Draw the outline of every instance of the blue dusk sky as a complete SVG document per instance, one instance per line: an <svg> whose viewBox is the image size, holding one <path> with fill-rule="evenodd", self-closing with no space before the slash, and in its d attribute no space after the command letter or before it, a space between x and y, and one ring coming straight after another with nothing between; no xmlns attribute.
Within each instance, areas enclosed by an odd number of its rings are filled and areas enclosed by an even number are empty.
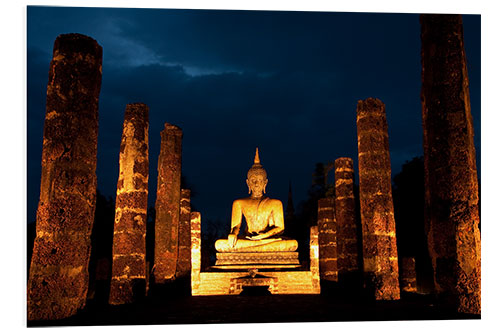
<svg viewBox="0 0 500 333"><path fill-rule="evenodd" d="M149 184L149 205L154 206L157 182L157 165L160 148L160 133L166 121L183 129L182 171L194 193L192 203L205 220L221 220L228 232L232 200L247 195L246 172L252 165L255 148L259 147L261 162L267 171L269 179L267 194L286 203L290 180L296 206L306 198L316 163L333 161L339 157L352 157L357 170L356 107L358 100L374 97L385 102L388 121L392 175L400 172L402 164L423 153L422 147L420 27L418 14L216 10L81 8L27 6L27 223L34 222L39 196L43 128L49 65L56 36L67 33L81 33L94 38L103 48L103 71L99 107L99 132L97 174L99 192L114 199L118 175L118 159L125 105L141 101L150 107L149 150L150 173ZM481 77L481 16L463 15L464 36L468 67L478 169L480 165Z"/></svg>

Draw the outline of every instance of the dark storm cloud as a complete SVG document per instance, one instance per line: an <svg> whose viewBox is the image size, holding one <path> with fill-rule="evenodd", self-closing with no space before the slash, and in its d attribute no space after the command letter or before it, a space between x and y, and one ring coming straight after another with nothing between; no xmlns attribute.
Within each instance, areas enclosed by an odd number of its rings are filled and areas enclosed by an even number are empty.
<svg viewBox="0 0 500 333"><path fill-rule="evenodd" d="M278 12L167 10L86 8L28 7L28 219L33 220L38 196L42 132L48 69L54 40L60 33L77 32L91 36L103 46L103 75L99 109L98 187L105 194L114 197L118 172L118 157L124 111L126 103L145 102L150 108L150 204L154 204L156 189L156 172L161 130L167 121L183 128L183 173L196 192L193 202L206 218L228 218L232 200L246 194L245 178L257 145L260 149L262 162L269 175L269 195L287 201L288 180L292 180L295 203L305 198L315 163L331 161L340 156L351 156L357 165L356 116L356 101L370 97L378 97L386 104L393 174L399 172L402 163L422 153L422 139L420 93L420 29L417 15ZM479 76L478 19L464 18L464 27L472 26L469 36L473 50L468 53L474 120L479 117L477 81Z"/></svg>

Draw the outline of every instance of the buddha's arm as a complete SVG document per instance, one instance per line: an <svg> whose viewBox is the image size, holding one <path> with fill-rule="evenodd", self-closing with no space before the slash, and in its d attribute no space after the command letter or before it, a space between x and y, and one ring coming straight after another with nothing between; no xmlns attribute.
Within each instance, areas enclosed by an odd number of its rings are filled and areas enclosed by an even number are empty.
<svg viewBox="0 0 500 333"><path fill-rule="evenodd" d="M241 203L237 200L236 199L233 203L232 209L231 228L230 232L228 236L228 241L233 248L235 244L236 244L238 235L240 230L242 218L242 212Z"/></svg>

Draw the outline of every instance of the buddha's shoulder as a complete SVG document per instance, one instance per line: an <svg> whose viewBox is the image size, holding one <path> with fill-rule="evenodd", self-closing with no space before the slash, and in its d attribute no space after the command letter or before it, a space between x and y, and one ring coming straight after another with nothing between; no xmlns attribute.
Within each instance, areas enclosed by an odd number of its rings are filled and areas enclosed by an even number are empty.
<svg viewBox="0 0 500 333"><path fill-rule="evenodd" d="M233 205L243 204L251 200L248 198L239 198L241 199L237 199L233 201Z"/></svg>
<svg viewBox="0 0 500 333"><path fill-rule="evenodd" d="M266 203L272 205L282 205L282 204L281 200L278 199L266 198Z"/></svg>

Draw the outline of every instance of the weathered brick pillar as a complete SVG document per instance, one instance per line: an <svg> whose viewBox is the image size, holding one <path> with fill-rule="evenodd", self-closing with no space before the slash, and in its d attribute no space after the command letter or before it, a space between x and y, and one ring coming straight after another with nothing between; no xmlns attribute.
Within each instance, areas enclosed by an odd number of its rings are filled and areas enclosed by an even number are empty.
<svg viewBox="0 0 500 333"><path fill-rule="evenodd" d="M101 84L102 68L102 48L96 41L89 37L77 34L65 34L57 37L54 44L53 56L50 67L47 91L46 114L44 129L40 199L37 212L36 235L30 269L27 292L28 320L48 320L64 318L75 314L77 310L84 307L88 288L88 267L91 246L90 237L94 218L96 194L96 174L98 123L98 102Z"/></svg>
<svg viewBox="0 0 500 333"><path fill-rule="evenodd" d="M362 227L364 272L368 289L373 289L377 300L396 300L400 298L400 294L398 274L398 263L394 213L391 184L391 172L388 137L388 130L384 104L379 99L369 98L363 101L358 101L357 110L357 119L360 201Z"/></svg>
<svg viewBox="0 0 500 333"><path fill-rule="evenodd" d="M190 225L191 235L191 292L193 296L199 294L200 283L201 261L201 214L198 212L191 212L190 216L191 220L191 227Z"/></svg>
<svg viewBox="0 0 500 333"><path fill-rule="evenodd" d="M190 189L182 189L181 192L180 211L179 234L179 245L177 266L176 273L176 277L181 277L186 276L190 274L191 266L191 226L190 228L191 220L190 193Z"/></svg>
<svg viewBox="0 0 500 333"><path fill-rule="evenodd" d="M415 261L415 257L402 257L401 260L401 270L400 274L401 284L401 289L406 292L417 292L416 272Z"/></svg>
<svg viewBox="0 0 500 333"><path fill-rule="evenodd" d="M425 199L426 222L429 252L433 262L435 287L437 292L454 304L460 312L480 314L481 308L480 288L481 270L481 252L478 203L478 187L472 118L470 110L469 86L464 47L462 20L460 15L422 15L420 19L421 23L422 57L422 109L424 133Z"/></svg>
<svg viewBox="0 0 500 333"><path fill-rule="evenodd" d="M335 215L335 198L323 198L318 200L318 228L319 236L318 234L319 250L319 265L321 278L325 280L338 281L337 256L337 243Z"/></svg>
<svg viewBox="0 0 500 333"><path fill-rule="evenodd" d="M110 289L109 304L122 304L129 303L145 295L146 281L146 263L145 259L146 251L146 224L149 166L148 151L149 107L143 103L127 104L125 112L119 159L119 174L117 187L113 247L112 279Z"/></svg>
<svg viewBox="0 0 500 333"><path fill-rule="evenodd" d="M156 206L155 235L155 264L154 273L155 283L162 284L169 280L175 279L175 275L177 263L180 208L181 176L182 130L177 126L165 123L165 128L161 133L161 144L160 153L158 161L158 180Z"/></svg>
<svg viewBox="0 0 500 333"><path fill-rule="evenodd" d="M357 233L355 209L354 186L354 174L353 161L351 158L343 157L335 160L335 211L337 230L337 248L338 258L337 263L339 274L348 273L358 271Z"/></svg>
<svg viewBox="0 0 500 333"><path fill-rule="evenodd" d="M313 288L315 293L320 293L320 283L319 260L319 249L318 234L319 234L317 225L310 227L310 269L312 277L312 282Z"/></svg>

